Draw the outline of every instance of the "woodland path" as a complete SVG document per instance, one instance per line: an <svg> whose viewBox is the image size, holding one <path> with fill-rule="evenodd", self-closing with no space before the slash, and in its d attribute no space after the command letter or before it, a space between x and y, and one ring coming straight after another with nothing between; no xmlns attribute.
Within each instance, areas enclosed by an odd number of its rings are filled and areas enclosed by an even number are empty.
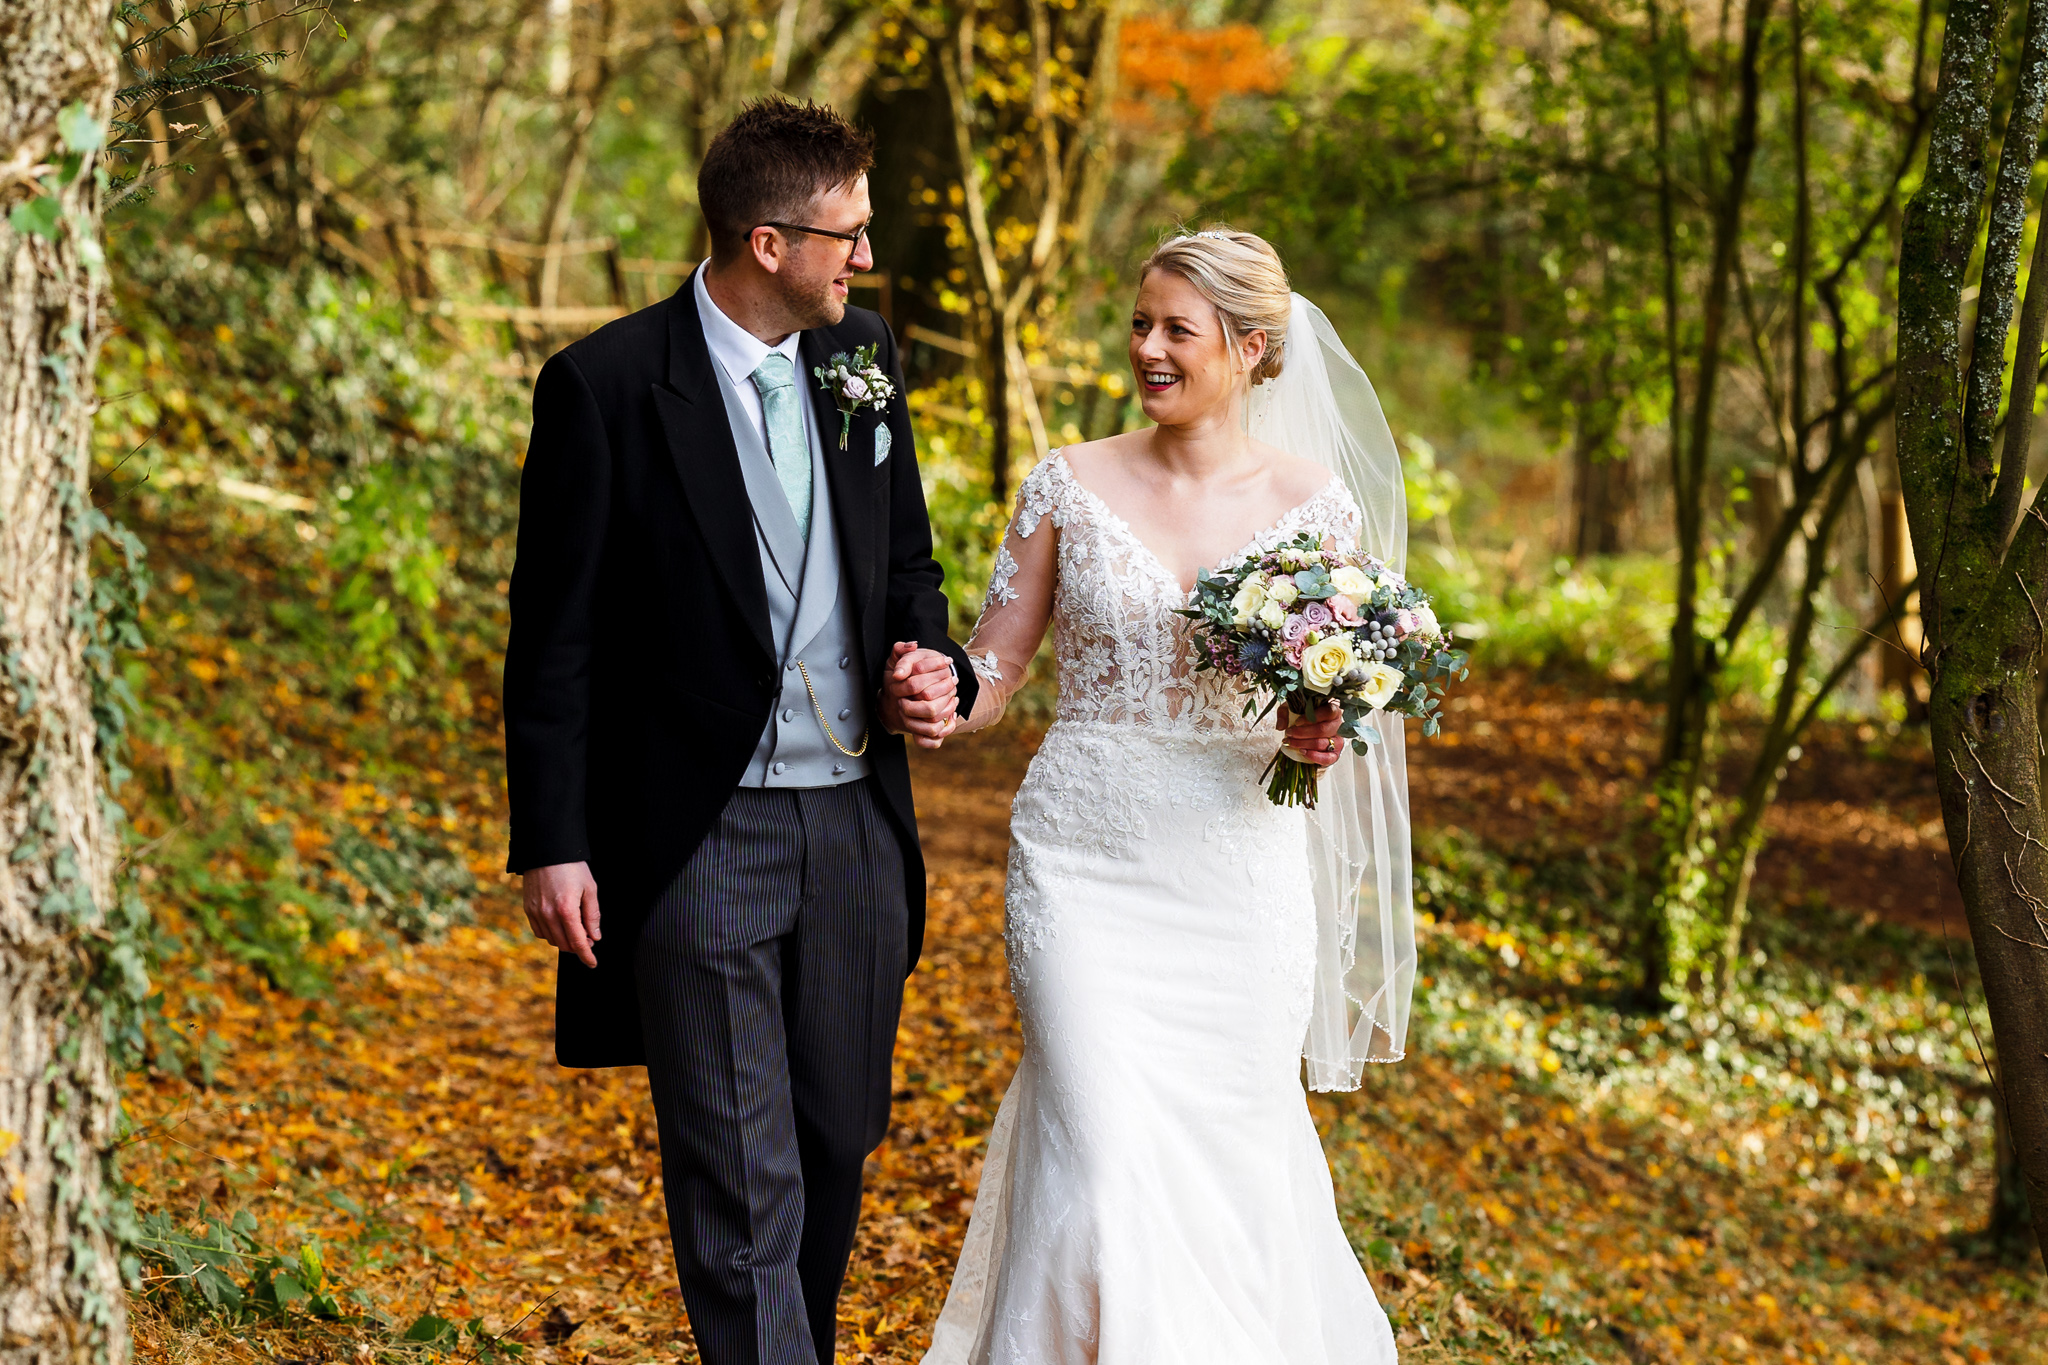
<svg viewBox="0 0 2048 1365"><path fill-rule="evenodd" d="M460 1323L476 1316L545 1363L694 1362L669 1257L656 1149L641 1071L565 1072L551 1063L551 955L526 938L508 878L479 905L481 922L433 944L390 950L343 937L325 952L338 980L331 998L304 1002L252 985L189 993L186 1026L218 1036L227 1051L208 1088L160 1077L131 1085L129 1111L142 1126L127 1166L149 1203L189 1211L201 1199L253 1210L262 1232L287 1251L318 1234L339 1277L400 1326L427 1311ZM1403 1067L1375 1069L1365 1092L1315 1103L1338 1173L1341 1206L1415 1363L1538 1359L1562 1331L1598 1360L1982 1361L1984 1341L2048 1350L2035 1308L1951 1260L1930 1228L1938 1212L1974 1219L1974 1204L1824 1208L1787 1179L1723 1177L1700 1153L1721 1140L1680 1123L1631 1125L1557 1106L1504 1073L1463 1071L1420 1050ZM928 950L906 994L892 1135L872 1161L862 1229L842 1311L842 1361L915 1362L927 1341L973 1201L984 1135L1019 1052L999 944L1008 801L1026 761L1025 746L985 738L918 759L919 798L933 880ZM1645 755L1641 712L1628 704L1573 702L1535 690L1513 703L1479 692L1459 744L1427 746L1414 763L1418 821L1483 825L1496 838L1589 839L1618 819L1608 794ZM1822 784L1794 788L1792 825L1812 844L1786 861L1811 868L1891 858L1890 885L1901 889L1925 848L1923 796L1886 760L1837 753L1826 767L1839 780L1894 782L1892 801L1856 825L1824 816L1841 795ZM138 1328L144 1362L358 1359L347 1327L180 1325L144 1310Z"/></svg>

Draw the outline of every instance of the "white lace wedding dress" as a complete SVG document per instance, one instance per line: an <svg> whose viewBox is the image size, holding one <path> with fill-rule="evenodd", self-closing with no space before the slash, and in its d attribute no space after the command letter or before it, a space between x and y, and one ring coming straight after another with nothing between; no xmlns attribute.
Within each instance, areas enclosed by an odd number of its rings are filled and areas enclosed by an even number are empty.
<svg viewBox="0 0 2048 1365"><path fill-rule="evenodd" d="M925 1365L1377 1365L1397 1358L1390 1327L1339 1224L1330 1174L1299 1081L1316 946L1303 812L1269 805L1259 777L1280 743L1271 723L1245 720L1234 686L1194 670L1181 584L1055 453L1026 478L970 650L984 687L1005 698L1020 682L1050 619L1058 668L1058 713L1014 802L1005 941L1026 1050L993 1127L970 1229ZM1260 538L1313 528L1355 541L1361 516L1343 483L1335 478Z"/></svg>

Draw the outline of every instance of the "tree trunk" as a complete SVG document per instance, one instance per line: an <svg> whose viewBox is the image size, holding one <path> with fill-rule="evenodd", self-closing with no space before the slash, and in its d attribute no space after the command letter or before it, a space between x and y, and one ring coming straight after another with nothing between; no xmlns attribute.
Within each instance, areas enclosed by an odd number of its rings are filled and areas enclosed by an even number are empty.
<svg viewBox="0 0 2048 1365"><path fill-rule="evenodd" d="M2035 1208L2048 1199L2048 900L2048 819L2044 819L2036 696L2040 653L2048 639L2039 604L2048 594L2048 519L2030 509L2012 537L1996 496L1984 408L1996 406L2003 372L1984 346L2003 352L2004 325L1978 337L1977 372L1964 381L1961 340L1964 283L1978 245L2004 7L1995 0L1954 0L1948 10L1925 174L1905 216L1899 274L1899 468L1916 560L1920 564L1932 748L1948 837L1998 1051L1998 1076L2015 1156ZM2002 170L1977 306L2009 315L2019 235L2000 214L2023 175ZM2032 127L2006 128L2004 155L2031 165L2048 74L2040 60L2020 68L2012 108L2031 111ZM2032 0L2026 46L2032 52L2048 18L2048 2ZM2048 1224L2035 1223L2036 1241L2048 1259ZM2024 462L2026 451L2008 449L2005 459ZM2020 355L2019 366L2038 365L2038 356Z"/></svg>
<svg viewBox="0 0 2048 1365"><path fill-rule="evenodd" d="M103 325L97 242L101 192L93 149L110 110L115 74L107 7L75 0L0 0L0 162L13 172L0 187L0 704L0 897L0 1266L0 1363L122 1361L129 1355L114 1203L109 1193L119 1099L102 997L114 848L96 727L94 674L86 652L95 612L87 558L96 516L88 501L94 363ZM85 150L68 168L63 138Z"/></svg>
<svg viewBox="0 0 2048 1365"><path fill-rule="evenodd" d="M1573 445L1573 552L1576 559L1620 554L1623 549L1623 523L1634 497L1632 465L1625 450L1616 456L1605 449L1613 435L1613 424L1582 412L1575 425Z"/></svg>
<svg viewBox="0 0 2048 1365"><path fill-rule="evenodd" d="M1682 389L1677 320L1677 269L1673 239L1668 114L1660 88L1658 106L1660 233L1663 243L1667 343L1671 370L1671 454L1677 563L1663 740L1657 781L1659 864L1648 932L1643 935L1641 998L1651 1005L1691 989L1699 970L1714 848L1707 754L1718 703L1718 674L1724 658L1714 637L1701 630L1699 594L1707 554L1704 505L1708 451L1716 417L1715 395L1723 356L1723 342L1754 158L1761 101L1760 64L1770 0L1744 0L1738 78L1740 98L1727 143L1727 178L1714 206L1712 255L1701 295L1701 336L1696 348L1690 396ZM1658 16L1652 8L1652 42L1661 45Z"/></svg>
<svg viewBox="0 0 2048 1365"><path fill-rule="evenodd" d="M998 506L1007 509L1009 504L1011 457L1011 431L1009 358L1010 342L1001 310L991 309L986 348L987 373L986 377L987 411L991 427L990 467L991 499Z"/></svg>
<svg viewBox="0 0 2048 1365"><path fill-rule="evenodd" d="M1987 1235L1993 1257L2020 1260L2034 1247L2036 1239L2032 1209L2023 1174L2018 1161L2002 1105L1998 1105L1995 1123L1995 1161L1996 1175Z"/></svg>

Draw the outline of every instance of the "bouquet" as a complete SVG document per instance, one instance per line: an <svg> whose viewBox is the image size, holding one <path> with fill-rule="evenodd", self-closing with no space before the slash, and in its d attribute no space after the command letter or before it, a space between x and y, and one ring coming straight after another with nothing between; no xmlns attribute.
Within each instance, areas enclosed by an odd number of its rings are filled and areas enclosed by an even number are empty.
<svg viewBox="0 0 2048 1365"><path fill-rule="evenodd" d="M1380 712L1421 719L1427 736L1439 733L1444 678L1465 678L1469 659L1439 623L1426 595L1372 555L1324 549L1320 536L1305 532L1223 569L1199 571L1193 604L1180 613L1196 621L1197 669L1217 671L1236 679L1247 694L1244 714L1264 716L1283 704L1297 718L1307 720L1327 701L1342 709L1341 733L1360 755L1381 738L1371 723ZM1290 756L1284 745L1268 768L1268 797L1274 804L1315 807L1319 768Z"/></svg>

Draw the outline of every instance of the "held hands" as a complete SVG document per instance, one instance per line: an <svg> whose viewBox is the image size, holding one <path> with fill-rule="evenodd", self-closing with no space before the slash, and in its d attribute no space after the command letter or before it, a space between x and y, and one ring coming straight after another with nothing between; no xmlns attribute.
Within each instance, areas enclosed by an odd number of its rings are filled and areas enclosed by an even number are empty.
<svg viewBox="0 0 2048 1365"><path fill-rule="evenodd" d="M935 650L919 648L916 641L894 644L878 699L882 726L891 733L910 735L921 748L938 749L959 723L957 712L958 682L948 657Z"/></svg>
<svg viewBox="0 0 2048 1365"><path fill-rule="evenodd" d="M597 963L592 946L601 936L597 886L586 862L535 867L522 875L523 905L534 934L560 950L577 956L587 967L595 968Z"/></svg>
<svg viewBox="0 0 2048 1365"><path fill-rule="evenodd" d="M1289 725L1290 713L1283 709L1276 719L1276 727L1284 729L1286 734L1285 746L1303 761L1319 767L1328 767L1340 757L1347 742L1338 734L1343 715L1336 703L1326 702L1312 718Z"/></svg>

